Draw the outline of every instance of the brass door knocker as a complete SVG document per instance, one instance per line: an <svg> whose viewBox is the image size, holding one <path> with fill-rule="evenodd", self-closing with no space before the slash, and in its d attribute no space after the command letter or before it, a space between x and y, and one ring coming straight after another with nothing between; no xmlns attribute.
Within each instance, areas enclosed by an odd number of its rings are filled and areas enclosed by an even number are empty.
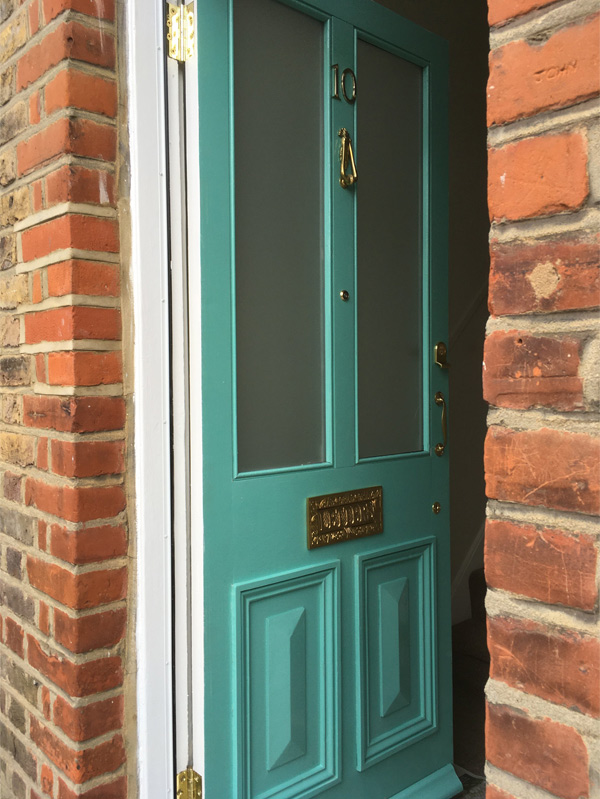
<svg viewBox="0 0 600 799"><path fill-rule="evenodd" d="M338 132L338 136L342 139L342 143L340 149L341 172L339 181L342 188L347 188L357 182L358 176L352 148L352 143L351 138L346 128L341 128ZM347 171L349 164L351 168L351 173L347 175Z"/></svg>

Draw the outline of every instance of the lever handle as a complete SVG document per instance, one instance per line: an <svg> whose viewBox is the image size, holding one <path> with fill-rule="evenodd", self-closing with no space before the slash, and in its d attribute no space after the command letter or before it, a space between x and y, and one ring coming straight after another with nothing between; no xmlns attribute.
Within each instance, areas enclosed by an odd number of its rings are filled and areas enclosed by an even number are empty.
<svg viewBox="0 0 600 799"><path fill-rule="evenodd" d="M340 151L340 161L341 165L339 182L342 188L347 188L357 182L358 178L355 160L354 157L351 138L346 128L342 128L338 131L338 135L342 140ZM351 173L347 175L347 171L349 164L351 169Z"/></svg>
<svg viewBox="0 0 600 799"><path fill-rule="evenodd" d="M442 392L437 391L434 398L436 405L443 407L442 408L441 423L442 429L443 443L439 443L435 445L435 454L441 457L443 454L447 445L447 406Z"/></svg>

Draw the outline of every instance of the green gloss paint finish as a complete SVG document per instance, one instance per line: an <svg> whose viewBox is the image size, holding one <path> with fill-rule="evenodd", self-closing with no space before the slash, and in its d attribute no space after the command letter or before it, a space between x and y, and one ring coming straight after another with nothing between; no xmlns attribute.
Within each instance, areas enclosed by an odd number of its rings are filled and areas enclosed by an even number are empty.
<svg viewBox="0 0 600 799"><path fill-rule="evenodd" d="M370 0L202 0L197 9L200 127L201 216L199 223L202 268L205 647L205 790L208 799L393 799L446 799L461 789L452 767L448 489L448 454L437 458L431 448L441 436L440 411L432 399L436 391L448 392L447 375L432 363L433 343L447 338L447 47L443 41ZM360 282L357 278L357 234L361 184L361 113L360 53L374 47L406 63L382 94L393 104L398 74L421 75L419 111L407 109L405 123L422 129L420 196L400 198L420 207L420 239L412 248L412 266L421 276L411 302L420 308L411 323L413 383L408 404L415 413L390 411L360 454L358 293L370 274L364 253ZM306 498L372 486L383 487L383 534L311 550L306 545ZM252 414L252 404L273 377L259 361L261 385L252 384L252 345L261 338L260 315L269 313L268 337L281 336L266 358L280 359L289 339L292 365L302 359L303 326L311 325L305 369L309 410L280 407L266 414ZM293 115L309 113L298 103L264 104L260 119L248 121L269 126L266 142L279 124L288 147L260 148L260 126L250 153L235 162L243 114L252 113L252 94L265 85L305 97L302 60L293 65L293 52L311 54L311 82L323 101L307 103L318 124L300 125ZM268 202L273 194L277 231L261 221L255 242L236 251L236 225L254 202ZM240 34L262 42L252 80L235 84L235 41ZM359 174L356 186L340 187L340 128L351 135ZM288 228L291 242L300 229L314 242L307 287L301 283L304 258L284 257ZM357 75L356 103L333 99L334 64ZM293 132L304 129L312 166L320 159L323 184L305 182L307 200L300 199L305 142ZM271 43L252 29L251 6L263 25L280 25L290 44ZM285 315L286 287L311 304L304 320L301 300ZM256 273L261 287L253 286L253 268L264 242L266 271ZM262 432L267 438L279 424L280 433L254 457ZM241 188L247 159L253 158L252 181ZM237 4L243 7L244 30L234 30ZM389 131L389 159L403 159ZM246 87L245 105L235 100L235 85ZM399 432L386 447L385 424ZM441 502L442 514L431 513L434 501ZM242 319L239 304L252 297ZM261 82L261 69L276 73ZM390 268L395 270L392 235ZM320 68L323 86L314 84Z"/></svg>

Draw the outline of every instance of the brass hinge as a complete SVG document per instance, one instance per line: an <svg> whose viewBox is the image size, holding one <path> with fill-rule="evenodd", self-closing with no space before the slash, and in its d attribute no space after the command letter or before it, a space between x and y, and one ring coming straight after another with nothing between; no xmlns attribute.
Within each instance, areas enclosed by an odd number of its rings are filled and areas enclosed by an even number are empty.
<svg viewBox="0 0 600 799"><path fill-rule="evenodd" d="M177 799L202 799L202 779L200 775L195 772L191 767L177 774L176 783L176 795Z"/></svg>
<svg viewBox="0 0 600 799"><path fill-rule="evenodd" d="M167 28L168 26L167 38L169 45L168 53L169 57L181 62L189 61L193 56L195 49L195 24L193 6L193 2L186 5L178 5L168 4L168 9Z"/></svg>

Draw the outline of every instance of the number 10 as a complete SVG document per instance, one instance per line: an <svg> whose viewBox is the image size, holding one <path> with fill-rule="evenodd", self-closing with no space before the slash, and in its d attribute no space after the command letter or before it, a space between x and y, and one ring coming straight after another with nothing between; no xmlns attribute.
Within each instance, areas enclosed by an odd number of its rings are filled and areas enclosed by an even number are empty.
<svg viewBox="0 0 600 799"><path fill-rule="evenodd" d="M352 69L346 67L341 74L341 90L343 97L347 103L352 104L356 101L357 84L356 77ZM340 93L340 87L339 64L333 64L332 68L334 72L334 90L332 95L332 99L341 100ZM352 92L350 97L347 92L347 79L350 77L352 84Z"/></svg>

